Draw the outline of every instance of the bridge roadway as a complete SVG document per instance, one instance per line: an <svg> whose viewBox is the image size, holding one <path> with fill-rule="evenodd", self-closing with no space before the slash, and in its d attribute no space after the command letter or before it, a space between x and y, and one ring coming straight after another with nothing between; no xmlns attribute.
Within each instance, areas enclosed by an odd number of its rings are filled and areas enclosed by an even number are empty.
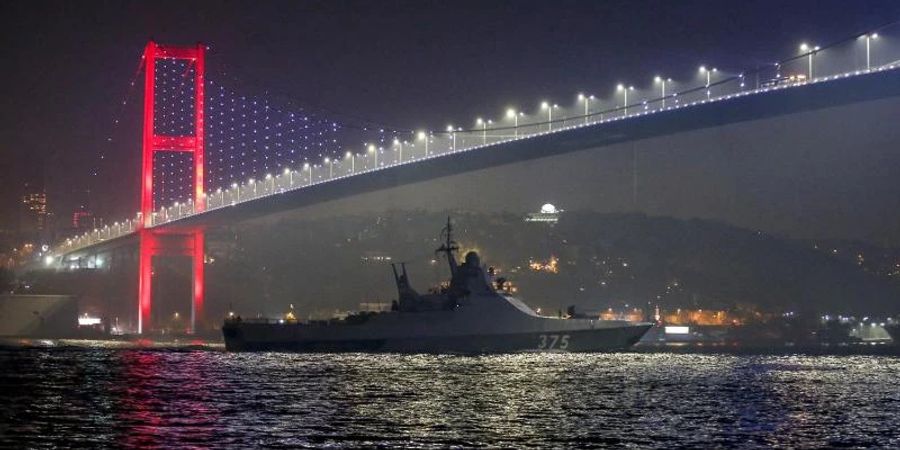
<svg viewBox="0 0 900 450"><path fill-rule="evenodd" d="M436 155L409 163L395 165L260 197L175 220L153 227L159 232L178 232L226 225L341 198L503 165L588 149L599 149L616 144L741 122L900 96L900 70L887 70L746 95L679 108L631 116L622 119L546 133L472 149ZM65 260L73 260L108 251L119 246L137 244L137 233L130 233L60 255Z"/></svg>

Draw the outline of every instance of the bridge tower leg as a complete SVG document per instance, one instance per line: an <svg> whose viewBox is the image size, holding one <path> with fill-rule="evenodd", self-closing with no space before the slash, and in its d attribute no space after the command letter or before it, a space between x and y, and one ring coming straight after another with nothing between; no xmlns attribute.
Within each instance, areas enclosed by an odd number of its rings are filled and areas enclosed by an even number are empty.
<svg viewBox="0 0 900 450"><path fill-rule="evenodd" d="M191 200L195 211L205 210L204 154L205 46L201 44L187 47L177 46L162 46L150 40L145 48L143 59L145 74L143 139L141 185L141 206L138 299L138 333L142 333L151 326L153 272L152 267L153 257L173 254L190 256L192 260L192 300L190 333L196 331L197 323L202 322L204 298L204 232L199 229L178 231L162 235L153 230L155 205L154 198L154 154L159 151L189 152L193 158L193 196ZM157 134L155 127L156 62L161 59L173 59L186 60L193 66L194 82L194 126L192 135L167 135Z"/></svg>

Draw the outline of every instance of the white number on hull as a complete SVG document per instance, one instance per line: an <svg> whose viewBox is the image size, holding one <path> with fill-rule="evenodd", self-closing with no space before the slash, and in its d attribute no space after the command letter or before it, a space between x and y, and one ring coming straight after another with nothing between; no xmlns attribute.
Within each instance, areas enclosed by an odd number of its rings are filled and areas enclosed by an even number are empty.
<svg viewBox="0 0 900 450"><path fill-rule="evenodd" d="M552 349L567 350L569 343L569 335L551 335L541 334L539 337L538 349L541 350L554 350Z"/></svg>

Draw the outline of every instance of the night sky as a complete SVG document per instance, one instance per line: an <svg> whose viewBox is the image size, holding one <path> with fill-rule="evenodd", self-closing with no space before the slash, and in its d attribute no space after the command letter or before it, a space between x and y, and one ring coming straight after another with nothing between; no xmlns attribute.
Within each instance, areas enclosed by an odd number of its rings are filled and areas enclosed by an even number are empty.
<svg viewBox="0 0 900 450"><path fill-rule="evenodd" d="M569 100L580 90L609 95L618 81L647 84L660 70L675 79L691 78L701 62L736 70L790 56L800 41L826 43L900 19L900 1L594 1L563 1L193 2L188 1L154 2L4 2L0 5L3 101L0 110L0 217L9 225L24 179L45 176L52 211L66 218L86 188L94 190L93 209L115 221L137 210L140 148L140 88L130 89L145 42L151 37L164 44L189 44L201 41L211 46L207 64L209 79L227 80L245 93L331 113L407 129L443 129L447 123L470 124L476 116L499 116L508 105L532 106L542 98Z"/></svg>

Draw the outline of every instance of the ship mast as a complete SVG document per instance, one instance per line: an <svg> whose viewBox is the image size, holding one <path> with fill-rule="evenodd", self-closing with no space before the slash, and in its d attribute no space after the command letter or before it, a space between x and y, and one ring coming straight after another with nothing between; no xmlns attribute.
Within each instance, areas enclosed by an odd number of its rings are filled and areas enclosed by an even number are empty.
<svg viewBox="0 0 900 450"><path fill-rule="evenodd" d="M446 227L442 230L441 237L445 237L445 242L436 251L436 253L445 253L450 267L451 276L455 276L457 271L457 262L455 258L454 252L458 250L458 245L452 239L452 224L449 216L448 215Z"/></svg>

